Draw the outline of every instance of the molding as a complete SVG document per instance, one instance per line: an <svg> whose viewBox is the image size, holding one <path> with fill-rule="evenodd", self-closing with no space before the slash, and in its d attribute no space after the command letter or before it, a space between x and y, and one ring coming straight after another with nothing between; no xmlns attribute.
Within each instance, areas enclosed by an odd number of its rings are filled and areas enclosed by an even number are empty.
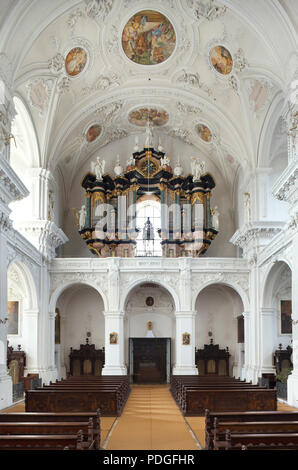
<svg viewBox="0 0 298 470"><path fill-rule="evenodd" d="M275 183L272 189L272 193L274 197L281 201L289 202L288 203L293 206L298 204L298 158L291 162Z"/></svg>
<svg viewBox="0 0 298 470"><path fill-rule="evenodd" d="M278 234L283 228L285 224L282 222L259 222L255 223L248 223L236 231L230 240L231 243L243 249L244 254L247 254L249 250L253 247L258 247L263 246L268 244L272 238Z"/></svg>
<svg viewBox="0 0 298 470"><path fill-rule="evenodd" d="M7 205L13 201L16 201L28 196L29 192L25 186L11 167L7 161L0 156L0 201Z"/></svg>
<svg viewBox="0 0 298 470"><path fill-rule="evenodd" d="M30 221L18 222L17 227L21 233L25 235L29 240L41 253L47 260L53 259L56 255L55 250L61 245L67 242L68 238L61 229L57 227L55 223L47 220Z"/></svg>

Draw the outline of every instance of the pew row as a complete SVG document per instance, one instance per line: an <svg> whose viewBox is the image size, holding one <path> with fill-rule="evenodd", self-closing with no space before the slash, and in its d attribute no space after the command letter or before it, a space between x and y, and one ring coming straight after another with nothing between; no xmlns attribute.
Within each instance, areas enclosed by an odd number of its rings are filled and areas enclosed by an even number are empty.
<svg viewBox="0 0 298 470"><path fill-rule="evenodd" d="M25 396L25 410L29 412L84 412L95 411L100 408L102 416L120 416L127 400L130 390L129 384L127 376L108 376L97 378L73 378L49 384L34 390L26 391Z"/></svg>
<svg viewBox="0 0 298 470"><path fill-rule="evenodd" d="M94 443L93 445L96 450L100 450L100 440L101 436L100 429L100 410L94 413L32 413L28 412L22 413L0 413L0 435L76 435L79 431L82 435L84 444L89 443L88 447L92 447L90 443Z"/></svg>
<svg viewBox="0 0 298 470"><path fill-rule="evenodd" d="M38 435L0 435L0 450L38 450L55 450L53 451L62 450L95 450L95 441L84 441L82 430L75 435L68 434L66 435L61 434L57 435L48 435L44 434Z"/></svg>
<svg viewBox="0 0 298 470"><path fill-rule="evenodd" d="M225 378L218 377L210 379L203 376L174 376L171 381L171 392L176 402L185 416L204 416L206 408L212 411L238 411L261 410L277 410L277 399L276 390L269 389L234 379L228 380Z"/></svg>
<svg viewBox="0 0 298 470"><path fill-rule="evenodd" d="M208 450L223 448L227 449L236 445L237 448L249 445L250 449L254 441L258 447L260 439L256 438L250 442L244 442L240 445L240 440L228 442L230 435L262 436L266 434L272 437L272 445L282 445L282 441L290 443L290 434L298 434L298 411L256 411L237 413L239 412L212 412L207 409L205 413L205 449ZM274 441L272 435L286 435L284 440ZM264 441L262 446L268 445ZM226 434L228 430L230 434Z"/></svg>

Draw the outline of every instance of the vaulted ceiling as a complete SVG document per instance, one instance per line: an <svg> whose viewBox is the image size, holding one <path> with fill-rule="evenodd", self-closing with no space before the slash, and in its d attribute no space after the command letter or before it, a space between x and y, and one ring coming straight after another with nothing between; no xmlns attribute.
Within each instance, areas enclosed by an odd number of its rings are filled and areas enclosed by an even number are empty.
<svg viewBox="0 0 298 470"><path fill-rule="evenodd" d="M298 69L297 42L297 0L249 0L245 2L233 0L150 0L0 0L1 9L0 32L0 66L5 63L6 74L13 82L13 94L22 101L30 116L37 141L32 166L43 166L55 171L58 167L69 187L84 164L110 143L120 141L126 159L132 150L125 143L144 133L145 116L150 114L154 121L156 139L161 138L163 145L171 138L193 147L199 156L215 165L228 184L233 185L239 166L248 171L256 168L264 159L261 154L270 150L265 138L269 128L276 125L293 76ZM163 14L162 28L157 29Z"/></svg>

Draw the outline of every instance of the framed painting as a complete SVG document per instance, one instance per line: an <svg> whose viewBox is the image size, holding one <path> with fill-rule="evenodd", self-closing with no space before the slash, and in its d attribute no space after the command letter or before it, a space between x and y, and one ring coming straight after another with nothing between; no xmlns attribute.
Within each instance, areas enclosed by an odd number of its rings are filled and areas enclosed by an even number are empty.
<svg viewBox="0 0 298 470"><path fill-rule="evenodd" d="M7 326L8 324L7 334L10 335L18 335L19 333L19 301L8 301L8 311L7 318L8 316L8 321Z"/></svg>
<svg viewBox="0 0 298 470"><path fill-rule="evenodd" d="M110 332L110 344L118 344L118 334L116 332L112 332L111 334Z"/></svg>
<svg viewBox="0 0 298 470"><path fill-rule="evenodd" d="M292 310L292 301L290 300L281 300L280 306L281 316L281 334L291 334L292 332L292 322L291 318Z"/></svg>
<svg viewBox="0 0 298 470"><path fill-rule="evenodd" d="M190 345L190 334L188 333L183 333L182 336L182 345Z"/></svg>

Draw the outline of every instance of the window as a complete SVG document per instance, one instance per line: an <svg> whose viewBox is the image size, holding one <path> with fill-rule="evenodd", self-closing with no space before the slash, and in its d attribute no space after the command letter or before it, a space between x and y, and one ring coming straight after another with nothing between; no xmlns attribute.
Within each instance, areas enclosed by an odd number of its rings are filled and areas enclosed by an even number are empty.
<svg viewBox="0 0 298 470"><path fill-rule="evenodd" d="M161 212L160 203L154 200L148 199L137 204L136 215L136 225L139 231L136 241L136 256L162 256L161 238L157 230L161 228Z"/></svg>

